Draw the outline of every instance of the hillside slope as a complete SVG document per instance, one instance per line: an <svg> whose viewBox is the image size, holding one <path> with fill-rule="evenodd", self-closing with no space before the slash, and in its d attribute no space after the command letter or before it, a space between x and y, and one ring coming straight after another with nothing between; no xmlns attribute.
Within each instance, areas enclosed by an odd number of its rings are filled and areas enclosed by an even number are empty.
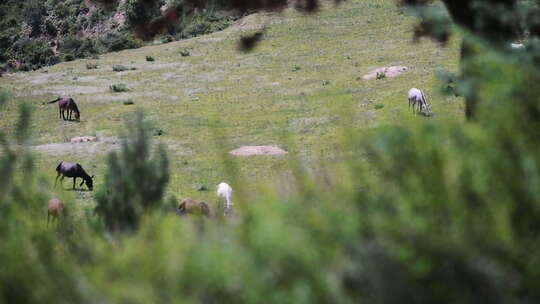
<svg viewBox="0 0 540 304"><path fill-rule="evenodd" d="M165 133L153 138L167 146L171 160L171 181L168 193L180 197L194 197L214 201L214 185L228 178L222 161L224 152L246 145L278 145L297 155L308 165L321 160L339 159L342 128L351 128L356 132L387 124L397 125L430 120L461 120L463 115L461 99L442 96L437 93L435 72L440 69L456 71L459 41L451 41L446 49L428 41L412 44L414 18L400 11L391 0L364 1L352 0L336 8L326 8L316 15L305 15L292 11L279 15L256 14L246 18L224 31L192 39L103 55L99 60L80 60L51 66L44 71L10 74L0 78L0 85L11 90L16 97L0 115L0 127L11 131L14 127L17 103L28 102L35 107L33 124L39 165L52 182L56 165L60 160L80 162L91 174L97 175L96 188L102 183L107 152L118 147L118 133L127 118L139 107L156 128ZM235 159L241 174L251 182L263 181L286 174L288 156L256 156ZM411 86L425 89L435 114L432 118L416 116L408 111L406 93ZM79 105L82 115L80 123L59 121L57 105L41 105L61 95L72 96ZM237 52L238 36L267 25L266 37L252 53ZM407 66L409 70L398 77L362 81L361 76L376 68L385 66ZM68 139L82 135L96 135L101 139L98 143L70 144ZM92 192L76 192L76 196L89 208L93 207ZM113 84L126 84L128 92L112 93L108 87ZM112 71L113 65L123 65L137 69L120 72ZM204 185L212 191L197 192L199 185ZM98 69L87 69L87 63L97 63ZM154 56L155 62L145 61L146 56ZM134 105L123 105L126 100L134 101ZM183 50L189 51L189 56L180 55Z"/></svg>

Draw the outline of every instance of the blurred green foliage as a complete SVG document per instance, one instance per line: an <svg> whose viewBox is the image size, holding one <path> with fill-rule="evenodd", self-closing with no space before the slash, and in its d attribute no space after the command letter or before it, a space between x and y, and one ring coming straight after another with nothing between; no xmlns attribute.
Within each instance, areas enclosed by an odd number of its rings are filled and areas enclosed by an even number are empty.
<svg viewBox="0 0 540 304"><path fill-rule="evenodd" d="M136 229L143 215L162 205L162 197L169 179L167 156L163 146L160 146L154 157L150 156L149 144L150 138L149 130L145 125L142 112L138 112L135 119L127 125L129 133L122 145L121 153L111 153L108 160L108 170L105 176L105 187L96 194L97 207L95 211L103 220L109 230L115 232Z"/></svg>
<svg viewBox="0 0 540 304"><path fill-rule="evenodd" d="M270 188L261 187L260 193L248 194L242 191L242 177L235 181L235 206L239 216L232 218L181 218L164 208L164 189L168 176L167 158L162 148L152 154L147 130L140 114L128 128L128 135L121 151L110 154L105 185L97 194L98 215L67 216L55 227L46 227L46 202L51 196L49 183L41 179L25 146L29 131L31 111L28 106L21 106L17 132L13 137L0 133L0 303L103 303L260 303L327 303L537 303L540 299L540 258L535 254L540 245L540 92L540 67L536 59L540 42L535 39L528 40L526 50L512 51L471 35L467 38L474 50L463 63L468 72L459 85L474 81L474 93L477 100L476 119L465 123L417 120L410 126L372 128L368 133L356 134L351 127L344 130L344 159L342 164L324 167L309 173L292 160L293 179L288 182L292 192L284 196ZM67 197L68 208L76 208ZM9 94L2 94L0 100L9 99Z"/></svg>
<svg viewBox="0 0 540 304"><path fill-rule="evenodd" d="M476 303L486 301L493 303L533 303L539 300L540 260L534 253L540 245L540 127L540 89L534 84L540 81L540 70L510 53L493 51L478 44L478 51L485 55L472 58L468 64L482 66L477 72L480 102L477 121L464 123L419 120L409 127L383 127L358 136L349 131L344 146L349 157L339 166L329 166L308 174L300 164L291 166L295 172L290 183L293 192L284 197L263 186L259 194L236 197L237 218L182 218L169 211L175 204L163 197L168 174L166 153L160 149L151 154L148 129L140 116L128 125L128 136L120 152L111 153L104 187L96 195L98 215L67 216L55 229L45 226L45 204L50 194L49 184L40 180L29 155L8 144L6 135L2 135L0 211L0 258L1 302L110 302L114 303L195 302L222 302L311 303L315 302L418 303ZM28 129L29 111L23 107L19 131ZM20 144L27 135L22 131L15 139ZM243 187L240 176L235 185Z"/></svg>

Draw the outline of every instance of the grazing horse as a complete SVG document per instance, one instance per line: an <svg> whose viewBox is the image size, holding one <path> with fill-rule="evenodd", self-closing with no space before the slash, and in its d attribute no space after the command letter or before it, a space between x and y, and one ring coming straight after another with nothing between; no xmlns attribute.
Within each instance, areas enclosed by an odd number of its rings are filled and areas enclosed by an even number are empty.
<svg viewBox="0 0 540 304"><path fill-rule="evenodd" d="M227 208L231 207L232 203L232 189L230 185L224 182L221 182L217 187L217 196L221 199L225 201L225 207Z"/></svg>
<svg viewBox="0 0 540 304"><path fill-rule="evenodd" d="M416 88L411 88L408 93L409 109L412 103L414 113L422 112L427 116L431 116L431 110L430 105L427 100L427 99L422 91Z"/></svg>
<svg viewBox="0 0 540 304"><path fill-rule="evenodd" d="M206 203L202 201L192 200L194 199L186 198L188 199L183 199L180 203L177 209L178 214L182 216L187 214L202 215L208 217L211 215L210 209Z"/></svg>
<svg viewBox="0 0 540 304"><path fill-rule="evenodd" d="M47 225L48 227L50 218L52 217L52 221L59 220L57 219L63 215L63 213L64 205L62 201L58 199L50 199L48 203L48 204Z"/></svg>
<svg viewBox="0 0 540 304"><path fill-rule="evenodd" d="M78 121L80 120L80 112L75 102L72 98L66 97L60 97L55 100L48 102L50 104L57 102L58 102L60 119L67 120L72 120L72 113L74 112L75 119ZM67 111L67 118L64 114L65 111Z"/></svg>
<svg viewBox="0 0 540 304"><path fill-rule="evenodd" d="M56 169L57 175L55 182L55 188L59 177L61 176L60 180L61 184L64 178L64 177L73 178L73 189L75 189L76 179L81 177L83 180L79 186L81 187L85 181L87 186L90 191L94 190L93 189L93 180L94 176L89 176L85 171L80 164L76 163L65 162L61 161Z"/></svg>

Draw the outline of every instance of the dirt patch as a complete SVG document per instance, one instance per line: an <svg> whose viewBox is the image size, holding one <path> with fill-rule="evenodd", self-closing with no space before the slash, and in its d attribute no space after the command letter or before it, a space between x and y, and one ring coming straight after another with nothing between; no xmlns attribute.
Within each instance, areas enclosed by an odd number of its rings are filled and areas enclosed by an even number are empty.
<svg viewBox="0 0 540 304"><path fill-rule="evenodd" d="M102 92L107 90L105 88L88 86L62 86L50 86L46 88L32 91L32 94L35 95L54 94L52 95L66 96L86 94L92 94Z"/></svg>
<svg viewBox="0 0 540 304"><path fill-rule="evenodd" d="M226 29L225 32L238 31L244 31L261 30L267 26L269 19L269 13L254 13L240 19Z"/></svg>
<svg viewBox="0 0 540 304"><path fill-rule="evenodd" d="M80 137L76 137L71 139L71 143L77 143L94 142L98 140L99 139L95 136L82 136Z"/></svg>
<svg viewBox="0 0 540 304"><path fill-rule="evenodd" d="M229 153L233 155L240 156L263 155L278 155L287 154L288 152L276 146L244 146L237 149L230 151Z"/></svg>
<svg viewBox="0 0 540 304"><path fill-rule="evenodd" d="M142 64L141 66L141 70L151 70L170 69L174 69L172 68L181 69L186 69L189 65L188 63L180 62L167 62L163 63L152 63Z"/></svg>
<svg viewBox="0 0 540 304"><path fill-rule="evenodd" d="M403 66L389 66L391 67L386 67L378 68L363 76L362 75L362 79L366 80L373 79L377 78L377 75L383 74L385 78L386 77L394 77L399 75L407 71L409 67Z"/></svg>
<svg viewBox="0 0 540 304"><path fill-rule="evenodd" d="M83 142L78 142L52 143L35 146L34 150L41 153L56 155L83 154L81 155L106 153L119 148L119 140L115 137L106 137L100 136L101 140L92 142L91 141Z"/></svg>

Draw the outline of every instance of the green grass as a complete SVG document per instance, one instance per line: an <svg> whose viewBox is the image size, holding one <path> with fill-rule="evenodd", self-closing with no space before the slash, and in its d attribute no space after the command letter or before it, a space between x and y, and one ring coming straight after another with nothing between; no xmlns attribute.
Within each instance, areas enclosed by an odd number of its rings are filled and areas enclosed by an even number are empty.
<svg viewBox="0 0 540 304"><path fill-rule="evenodd" d="M316 16L289 11L282 15L259 15L255 20L269 20L269 25L263 41L251 53L238 53L237 44L242 32L236 28L188 40L106 54L96 61L100 69L87 69L85 59L63 63L39 71L15 74L0 78L0 85L11 90L16 97L0 115L0 127L13 133L17 103L26 102L34 105L34 145L62 143L76 136L95 134L112 138L106 149L49 151L38 156L37 162L52 183L55 176L54 167L62 160L79 162L92 174L96 175L95 187L101 187L107 151L119 147L115 139L127 118L137 109L143 109L155 129L166 130L162 135L153 137L154 141L165 144L169 152L171 177L168 193L179 198L188 197L215 202L215 184L230 180L224 156L226 152L243 145L262 145L269 144L287 146L291 155L297 155L308 167L323 161L340 161L340 139L344 129L357 133L381 125L407 125L419 120L462 120L463 112L462 100L437 94L435 72L441 69L457 71L459 41L453 39L447 48L441 48L431 41L412 42L414 18L400 13L393 0L359 1L347 1L336 8L325 8ZM239 174L252 184L283 177L288 174L288 156L257 156L244 158L233 158ZM57 105L40 105L44 101L52 100L61 95L74 97L82 113L80 123L66 123L58 119ZM406 93L412 87L422 88L428 94L435 116L428 118L413 115L408 111ZM410 70L400 76L381 80L357 80L375 68L404 64ZM75 192L84 209L93 206L93 192ZM129 92L115 93L109 92L109 84L122 83L129 87ZM115 73L111 68L116 65L129 65L137 69L128 73ZM124 106L123 100L136 99L136 106ZM159 62L146 62L146 55L159 58ZM204 184L211 191L196 191ZM378 104L384 104L384 110L375 111Z"/></svg>

